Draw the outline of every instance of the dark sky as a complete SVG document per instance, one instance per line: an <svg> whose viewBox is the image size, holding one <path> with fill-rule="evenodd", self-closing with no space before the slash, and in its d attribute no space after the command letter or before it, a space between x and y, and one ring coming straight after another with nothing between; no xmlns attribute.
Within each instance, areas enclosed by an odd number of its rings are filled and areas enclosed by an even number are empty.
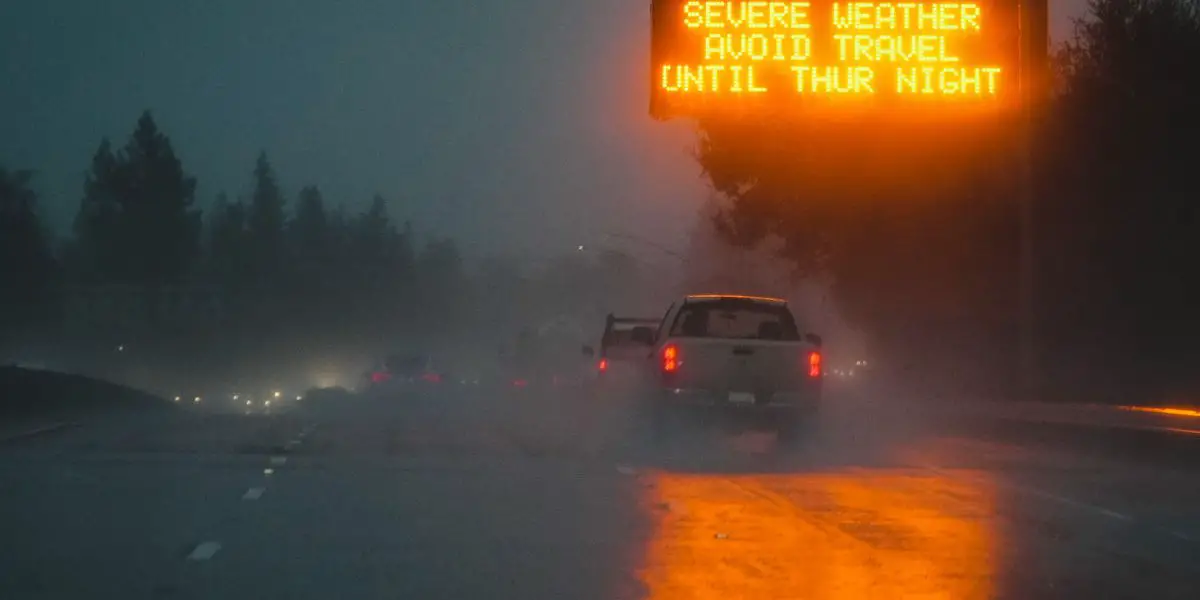
<svg viewBox="0 0 1200 600"><path fill-rule="evenodd" d="M320 186L328 199L360 210L376 190L390 200L394 217L411 217L420 231L456 236L473 254L498 249L538 255L602 239L605 232L629 232L677 247L705 193L689 153L691 138L684 124L661 125L646 117L648 0L483 0L444 2L405 0L14 0L0 5L0 165L37 169L44 214L61 229L75 211L89 159L103 135L123 144L143 107L152 109L190 171L199 178L198 200L206 205L220 191L247 195L253 160L260 149L267 150L289 195L310 182ZM1059 38L1084 0L1053 3L1053 29Z"/></svg>

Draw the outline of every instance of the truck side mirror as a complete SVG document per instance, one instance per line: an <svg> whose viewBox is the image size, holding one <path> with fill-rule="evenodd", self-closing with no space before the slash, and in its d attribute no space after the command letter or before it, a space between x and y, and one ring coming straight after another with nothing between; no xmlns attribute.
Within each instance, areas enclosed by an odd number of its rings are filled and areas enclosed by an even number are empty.
<svg viewBox="0 0 1200 600"><path fill-rule="evenodd" d="M593 347L589 345L583 345L581 350L583 355L589 357L595 357L595 351Z"/></svg>
<svg viewBox="0 0 1200 600"><path fill-rule="evenodd" d="M807 333L804 337L807 342L819 347L823 345L823 340L821 336L813 333Z"/></svg>
<svg viewBox="0 0 1200 600"><path fill-rule="evenodd" d="M650 346L654 344L654 332L649 327L637 326L631 332L631 340L639 344Z"/></svg>

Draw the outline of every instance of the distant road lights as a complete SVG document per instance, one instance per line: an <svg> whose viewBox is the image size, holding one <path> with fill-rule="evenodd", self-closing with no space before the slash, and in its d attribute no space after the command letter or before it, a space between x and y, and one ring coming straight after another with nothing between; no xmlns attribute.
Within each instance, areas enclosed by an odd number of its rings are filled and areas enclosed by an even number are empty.
<svg viewBox="0 0 1200 600"><path fill-rule="evenodd" d="M281 396L281 392L279 391L275 391L273 394L274 398L280 398Z"/></svg>
<svg viewBox="0 0 1200 600"><path fill-rule="evenodd" d="M268 408L271 404L271 402L270 400L266 400L264 403L264 406L268 406Z"/></svg>
<svg viewBox="0 0 1200 600"><path fill-rule="evenodd" d="M179 402L181 401L181 397L177 395L178 396L174 396L173 401L175 402Z"/></svg>
<svg viewBox="0 0 1200 600"><path fill-rule="evenodd" d="M239 394L233 394L232 399L236 401L240 399Z"/></svg>
<svg viewBox="0 0 1200 600"><path fill-rule="evenodd" d="M200 403L201 401L201 397L199 396L195 396L193 402L196 403Z"/></svg>
<svg viewBox="0 0 1200 600"><path fill-rule="evenodd" d="M302 400L303 395L297 395L295 399L298 401Z"/></svg>

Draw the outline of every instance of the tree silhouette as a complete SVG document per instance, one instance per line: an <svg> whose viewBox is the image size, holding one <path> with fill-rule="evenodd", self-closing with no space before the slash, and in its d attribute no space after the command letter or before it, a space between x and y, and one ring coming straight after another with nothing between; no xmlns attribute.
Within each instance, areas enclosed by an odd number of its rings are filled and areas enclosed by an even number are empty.
<svg viewBox="0 0 1200 600"><path fill-rule="evenodd" d="M135 131L124 152L130 185L124 198L123 213L130 238L130 262L135 265L135 277L142 282L157 284L179 281L188 274L199 254L201 213L193 208L196 179L185 174L168 137L160 132L150 113L146 110L139 120Z"/></svg>
<svg viewBox="0 0 1200 600"><path fill-rule="evenodd" d="M26 170L10 171L0 166L0 280L5 282L0 288L0 331L7 333L13 328L48 315L46 309L54 277L55 263L42 225L36 211L37 195L30 186L34 172Z"/></svg>
<svg viewBox="0 0 1200 600"><path fill-rule="evenodd" d="M1095 0L1058 56L1060 93L1049 109L1041 141L1046 165L1039 215L1040 281L1044 328L1052 335L1050 352L1063 356L1082 355L1088 362L1077 369L1123 378L1142 391L1197 384L1189 359L1200 328L1193 309L1200 300L1200 273L1196 266L1200 251L1195 153L1184 150L1195 146L1200 116L1193 107L1200 88L1200 15L1196 3L1186 0Z"/></svg>
<svg viewBox="0 0 1200 600"><path fill-rule="evenodd" d="M463 260L457 245L453 239L443 238L430 241L425 247L419 258L419 263L421 271L434 280L450 282L459 279L463 274Z"/></svg>
<svg viewBox="0 0 1200 600"><path fill-rule="evenodd" d="M291 224L292 237L297 256L305 263L310 264L328 259L331 241L328 221L321 193L316 186L306 186L300 192L295 214Z"/></svg>
<svg viewBox="0 0 1200 600"><path fill-rule="evenodd" d="M375 194L369 207L359 218L354 236L357 258L364 264L379 266L386 263L389 255L389 244L395 229L390 221L387 208L387 202L382 196Z"/></svg>
<svg viewBox="0 0 1200 600"><path fill-rule="evenodd" d="M74 221L76 249L81 274L89 279L106 278L121 279L120 266L123 259L119 234L120 229L121 197L126 186L124 181L125 173L107 138L100 143L93 157L90 169L85 178L84 193Z"/></svg>
<svg viewBox="0 0 1200 600"><path fill-rule="evenodd" d="M275 275L282 265L284 250L285 201L277 181L275 173L264 151L258 156L253 174L254 185L248 215L248 230L250 238L250 259L254 269L260 278Z"/></svg>
<svg viewBox="0 0 1200 600"><path fill-rule="evenodd" d="M209 238L208 243L210 264L216 279L231 288L236 289L245 283L250 274L246 260L249 250L249 235L247 229L247 211L243 201L229 202L226 194L220 193L215 201L209 222Z"/></svg>
<svg viewBox="0 0 1200 600"><path fill-rule="evenodd" d="M139 119L131 138L120 153L114 153L108 141L102 139L85 182L85 191L75 222L76 231L82 250L93 257L93 271L109 281L154 285L176 282L188 275L199 255L201 215L193 206L196 180L185 173L168 137L159 130L149 111L145 111Z"/></svg>

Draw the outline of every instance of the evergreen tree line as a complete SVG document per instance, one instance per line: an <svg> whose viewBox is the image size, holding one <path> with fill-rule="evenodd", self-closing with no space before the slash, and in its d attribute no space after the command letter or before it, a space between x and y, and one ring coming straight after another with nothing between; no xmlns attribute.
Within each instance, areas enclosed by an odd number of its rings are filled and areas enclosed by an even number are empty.
<svg viewBox="0 0 1200 600"><path fill-rule="evenodd" d="M247 172L251 190L248 199L219 193L206 212L197 202L197 179L186 171L167 136L146 111L123 147L102 139L86 173L82 196L70 235L57 246L38 216L34 172L0 169L0 272L6 284L0 287L0 329L12 340L44 335L61 323L75 289L131 288L147 300L145 333L155 343L193 343L197 336L213 337L215 329L248 339L260 337L275 345L303 337L312 343L335 337L380 337L442 326L467 310L462 258L452 239L434 239L418 247L413 227L390 216L386 199L376 194L365 211L351 214L340 203L330 204L316 185L304 185L293 199L288 197L265 151ZM213 289L221 308L218 322L197 321L193 327L161 317L155 306L159 290ZM64 337L87 337L89 331L58 331Z"/></svg>
<svg viewBox="0 0 1200 600"><path fill-rule="evenodd" d="M1035 323L1038 374L1045 397L1072 400L1136 397L1139 401L1179 399L1179 394L1200 389L1200 315L1200 180L1196 176L1200 115L1194 106L1200 94L1200 6L1195 0L1093 0L1070 38L1053 50L1053 78L1045 99L1033 105L1032 153ZM1021 122L1013 113L971 123L959 121L938 129L927 122L854 125L800 120L785 124L711 118L700 123L699 161L726 205L713 224L728 240L753 247L771 240L802 274L831 277L839 309L868 333L880 361L913 381L950 382L991 394L1017 380L1018 285L1020 241Z"/></svg>

